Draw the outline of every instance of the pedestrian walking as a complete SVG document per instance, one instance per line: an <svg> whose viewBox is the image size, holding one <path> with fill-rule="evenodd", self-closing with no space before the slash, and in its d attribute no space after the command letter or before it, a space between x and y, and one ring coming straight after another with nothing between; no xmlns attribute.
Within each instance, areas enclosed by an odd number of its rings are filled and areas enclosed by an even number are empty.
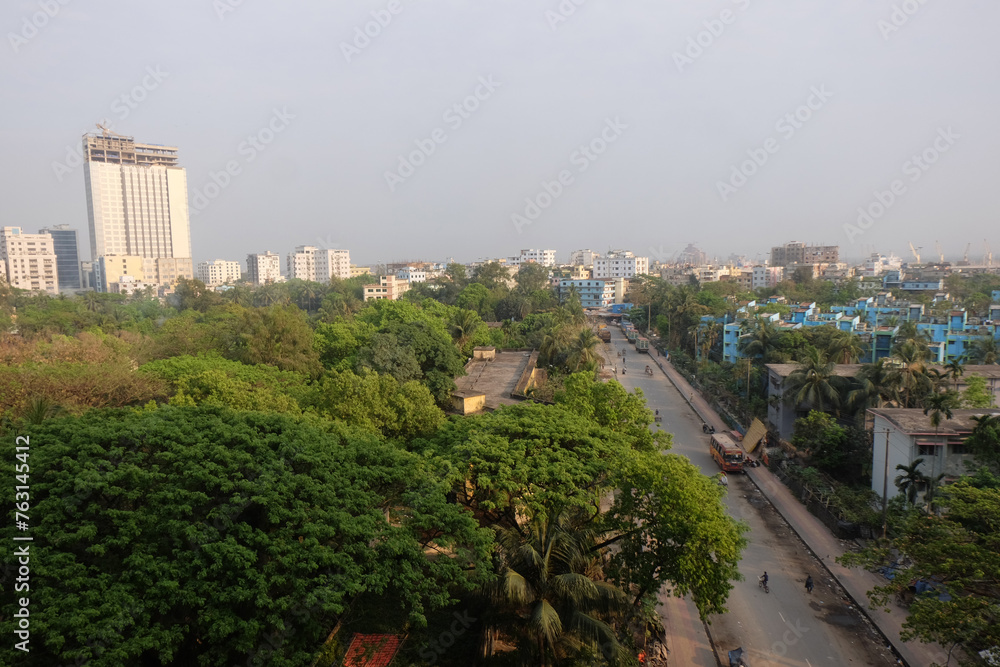
<svg viewBox="0 0 1000 667"><path fill-rule="evenodd" d="M812 575L808 575L805 584L806 590L807 588L808 593L812 593L814 586L813 580L811 576Z"/></svg>

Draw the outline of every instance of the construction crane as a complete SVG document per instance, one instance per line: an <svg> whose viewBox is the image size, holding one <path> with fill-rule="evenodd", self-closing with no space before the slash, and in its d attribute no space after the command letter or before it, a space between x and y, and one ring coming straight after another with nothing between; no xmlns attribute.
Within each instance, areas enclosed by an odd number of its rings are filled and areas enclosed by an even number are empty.
<svg viewBox="0 0 1000 667"><path fill-rule="evenodd" d="M915 247L910 241L909 246L911 251L916 260L916 264L921 264L921 258L918 250L923 248L921 247Z"/></svg>
<svg viewBox="0 0 1000 667"><path fill-rule="evenodd" d="M110 127L102 123L96 123L96 125L102 132L103 137L107 138L111 136L126 139L130 138L113 131Z"/></svg>
<svg viewBox="0 0 1000 667"><path fill-rule="evenodd" d="M943 249L939 241L934 242L939 255L939 261L942 265L944 262L944 254Z"/></svg>
<svg viewBox="0 0 1000 667"><path fill-rule="evenodd" d="M992 267L992 253L990 245L988 240L984 239L984 244L986 253L984 259L984 264L988 267Z"/></svg>
<svg viewBox="0 0 1000 667"><path fill-rule="evenodd" d="M967 244L963 258L963 264L968 266L969 262L969 251L971 247L971 242Z"/></svg>

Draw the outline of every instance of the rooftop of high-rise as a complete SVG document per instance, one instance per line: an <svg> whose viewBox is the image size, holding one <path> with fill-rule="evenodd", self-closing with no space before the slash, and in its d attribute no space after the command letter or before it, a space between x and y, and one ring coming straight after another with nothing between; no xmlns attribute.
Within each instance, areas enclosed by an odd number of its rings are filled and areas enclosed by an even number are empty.
<svg viewBox="0 0 1000 667"><path fill-rule="evenodd" d="M89 161L116 164L178 166L178 147L155 144L138 143L131 137L107 133L100 133L84 134L84 160Z"/></svg>

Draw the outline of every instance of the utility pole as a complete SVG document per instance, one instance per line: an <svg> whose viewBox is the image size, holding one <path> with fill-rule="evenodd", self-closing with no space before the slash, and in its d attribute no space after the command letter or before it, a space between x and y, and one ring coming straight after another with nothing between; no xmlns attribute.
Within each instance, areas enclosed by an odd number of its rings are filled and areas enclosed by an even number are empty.
<svg viewBox="0 0 1000 667"><path fill-rule="evenodd" d="M889 469L889 462L888 458L889 450L889 442L890 430L887 428L885 432L886 437L885 450L885 457L882 504L883 524L882 539L885 540L887 536L887 488Z"/></svg>

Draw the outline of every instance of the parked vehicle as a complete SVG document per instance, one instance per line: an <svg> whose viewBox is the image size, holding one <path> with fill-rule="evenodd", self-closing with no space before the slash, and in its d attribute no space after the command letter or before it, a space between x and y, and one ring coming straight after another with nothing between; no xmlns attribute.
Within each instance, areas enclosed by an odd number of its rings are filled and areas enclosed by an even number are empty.
<svg viewBox="0 0 1000 667"><path fill-rule="evenodd" d="M649 341L645 338L638 335L635 341L636 351L642 353L649 353Z"/></svg>

